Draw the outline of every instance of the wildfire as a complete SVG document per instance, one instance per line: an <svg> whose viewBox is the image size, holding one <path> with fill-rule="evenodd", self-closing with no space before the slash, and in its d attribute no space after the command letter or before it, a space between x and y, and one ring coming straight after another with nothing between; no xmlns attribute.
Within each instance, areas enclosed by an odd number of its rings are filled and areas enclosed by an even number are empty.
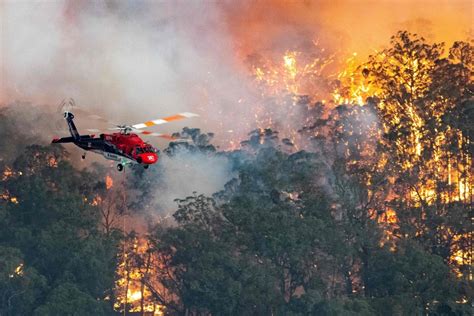
<svg viewBox="0 0 474 316"><path fill-rule="evenodd" d="M394 153L399 167L398 175L391 176L390 184L395 185L395 179L403 174L410 175L413 179L408 188L402 192L390 192L389 199L402 198L412 207L418 207L440 203L446 205L455 202L468 203L472 202L473 191L472 158L465 150L470 146L469 139L459 130L451 126L442 129L443 118L452 104L442 98L433 100L426 104L426 112L420 112L419 105L416 100L424 98L432 82L430 73L435 65L433 60L423 54L416 56L410 53L404 53L400 56L391 57L385 52L375 52L372 62L387 65L387 82L380 83L366 66L359 60L357 52L346 58L341 71L334 71L334 56L327 53L315 44L311 53L291 50L276 58L265 58L255 55L251 60L251 69L254 79L259 85L263 99L271 97L272 107L266 107L264 100L255 112L255 120L261 128L274 128L284 135L289 135L294 143L298 136L297 128L289 124L277 124L272 115L275 108L283 108L290 122L297 111L298 97L305 95L311 100L335 105L344 104L355 107L365 105L371 97L377 110L382 114L380 125L375 129L371 126L366 126L367 136L377 142L389 141L380 136L394 130L404 130L404 137L396 137L390 145L396 149ZM398 209L388 208L382 215L377 217L377 221L384 229L385 234L381 244L390 242L394 250L395 245L393 231L398 228ZM394 163L393 158L386 153L377 153L375 147L370 148L365 144L360 149L360 155L367 161L353 163L372 164L381 170ZM452 265L472 264L472 253L453 246L451 260ZM405 100L396 99L386 87L391 83L395 90L410 92L410 97ZM369 186L372 174L367 174L367 179ZM427 136L427 130L431 128L433 135Z"/></svg>
<svg viewBox="0 0 474 316"><path fill-rule="evenodd" d="M301 125L297 125L310 117L304 118L304 112L312 101L329 100L331 93L331 80L336 76L333 72L334 54L330 54L314 40L311 48L307 51L288 50L281 55L271 53L266 56L258 54L251 55L247 60L251 74L261 97L260 101L252 107L254 110L253 119L260 130L270 129L278 132L281 139L286 139L290 150L297 150L305 147L307 142L299 132ZM229 148L236 148L238 141L234 140L229 144Z"/></svg>
<svg viewBox="0 0 474 316"><path fill-rule="evenodd" d="M398 222L397 214L396 213L393 209L389 208L387 208L387 210L379 217L377 221L380 223L393 224L397 224Z"/></svg>
<svg viewBox="0 0 474 316"><path fill-rule="evenodd" d="M259 55L250 57L249 59L251 70L256 81L260 85L262 96L280 96L285 94L302 95L308 95L320 99L326 98L328 94L328 78L334 75L330 74L329 66L334 62L334 56L327 53L324 48L320 48L316 41L310 52L303 52L291 50L285 52L283 56L275 58L265 58Z"/></svg>
<svg viewBox="0 0 474 316"><path fill-rule="evenodd" d="M153 275L155 267L152 263L151 253L147 252L148 248L145 239L133 238L131 243L124 242L124 251L122 255L121 262L116 273L120 276L116 284L116 299L114 307L117 311L140 312L145 312L150 315L163 315L162 307L156 303L148 286L147 281ZM144 256L146 258L144 262L141 261Z"/></svg>
<svg viewBox="0 0 474 316"><path fill-rule="evenodd" d="M295 80L296 76L298 72L296 65L296 52L292 51L293 52L287 52L283 57L284 62L284 66L289 78L293 80Z"/></svg>
<svg viewBox="0 0 474 316"><path fill-rule="evenodd" d="M355 52L346 59L342 70L337 75L338 83L332 93L332 98L335 104L350 104L365 105L367 98L376 95L378 89L368 79L368 74L367 70L360 67L361 63L356 52Z"/></svg>

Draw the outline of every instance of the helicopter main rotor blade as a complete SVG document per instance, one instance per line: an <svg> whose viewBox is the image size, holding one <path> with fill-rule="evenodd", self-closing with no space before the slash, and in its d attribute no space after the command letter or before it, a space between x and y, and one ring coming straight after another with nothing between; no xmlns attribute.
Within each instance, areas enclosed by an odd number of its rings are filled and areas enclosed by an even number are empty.
<svg viewBox="0 0 474 316"><path fill-rule="evenodd" d="M160 119L153 120L143 123L136 124L131 126L134 129L142 129L144 128L167 123L174 121L200 116L196 114L188 112L182 112L184 113L179 113L175 115L167 117Z"/></svg>
<svg viewBox="0 0 474 316"><path fill-rule="evenodd" d="M161 137L170 140L177 140L180 139L169 134L160 133L156 133L148 131L142 130L144 128L163 124L171 122L194 117L198 117L199 115L194 113L186 112L179 113L174 115L159 119L157 119L133 125L122 125L116 124L96 114L92 114L87 110L76 106L73 100L71 100L67 104L64 100L61 104L64 110L70 111L83 117L110 125L115 126L106 129L102 128L98 129L92 128L86 130L92 133L98 133L110 131L119 131L127 133L131 132L148 136Z"/></svg>
<svg viewBox="0 0 474 316"><path fill-rule="evenodd" d="M80 115L81 118L84 117L88 119L94 120L99 122L104 123L108 125L116 125L115 123L108 120L96 114L93 114L88 111L81 108L77 108L73 109L73 113L77 115Z"/></svg>
<svg viewBox="0 0 474 316"><path fill-rule="evenodd" d="M90 132L99 133L97 132L102 132L107 133L111 131L123 131L126 129L122 127L113 127L111 128L105 128L97 129L93 128L85 129L86 131ZM131 132L131 129L130 130Z"/></svg>
<svg viewBox="0 0 474 316"><path fill-rule="evenodd" d="M70 112L76 115L80 115L78 116L90 119L104 123L110 125L118 125L96 114L94 114L84 108L77 106L74 100L74 99L71 98L66 101L67 100L62 100L58 108L58 111L65 112Z"/></svg>
<svg viewBox="0 0 474 316"><path fill-rule="evenodd" d="M160 137L169 140L174 141L178 140L182 140L182 138L179 138L170 134L163 133L159 133L143 130L133 129L132 132L137 134L146 135L144 136Z"/></svg>
<svg viewBox="0 0 474 316"><path fill-rule="evenodd" d="M129 130L131 133L140 134L145 136L158 137L166 139L172 141L183 140L187 140L185 139L176 137L170 134L152 132L150 131L134 129ZM114 131L120 131L123 129L116 127L118 128L110 128L106 130L94 129L85 129L89 132L94 133L98 133L105 132L113 130Z"/></svg>
<svg viewBox="0 0 474 316"><path fill-rule="evenodd" d="M96 133L103 132L103 130L97 129L85 129L89 132Z"/></svg>

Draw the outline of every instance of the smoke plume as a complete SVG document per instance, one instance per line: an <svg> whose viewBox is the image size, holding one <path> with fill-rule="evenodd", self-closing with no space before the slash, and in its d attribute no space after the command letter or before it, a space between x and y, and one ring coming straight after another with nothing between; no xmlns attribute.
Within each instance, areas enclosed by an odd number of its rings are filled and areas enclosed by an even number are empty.
<svg viewBox="0 0 474 316"><path fill-rule="evenodd" d="M378 1L273 1L271 6L267 1L224 2L216 4L210 2L98 1L62 1L32 2L6 1L1 4L1 79L0 102L4 104L15 100L28 101L35 104L56 104L64 98L72 97L80 105L120 123L134 123L183 111L197 112L203 116L196 124L219 133L216 138L225 142L228 130L244 135L257 124L252 121L258 94L243 62L248 55L255 53L278 54L290 49L304 49L316 41L329 50L368 53L382 45L397 29L406 28L437 40L450 41L454 38L464 38L471 28L472 14L469 1ZM184 125L165 127L165 131L178 130Z"/></svg>
<svg viewBox="0 0 474 316"><path fill-rule="evenodd" d="M57 104L63 99L72 97L82 107L118 123L136 123L185 111L199 113L201 118L162 127L161 132L175 132L187 125L216 133L217 144L228 144L230 140L242 140L249 131L259 127L256 116L264 102L246 63L249 55L256 54L276 58L288 50L306 51L316 43L327 51L342 55L355 50L364 56L387 43L390 36L400 29L417 32L431 40L450 42L454 39L463 39L471 32L472 10L470 1L401 1L389 0L377 1L329 0L292 2L280 1L226 1L218 3L204 1L38 1L32 2L7 0L0 4L1 29L0 104L7 105L16 100L39 104ZM195 190L206 194L218 189L230 178L226 162L212 160L207 157L178 155L172 159L163 158L163 165L170 198L189 194ZM276 126L288 125L288 108L281 107L270 110L270 118ZM93 122L80 122L79 128L95 127ZM150 141L164 148L166 142Z"/></svg>

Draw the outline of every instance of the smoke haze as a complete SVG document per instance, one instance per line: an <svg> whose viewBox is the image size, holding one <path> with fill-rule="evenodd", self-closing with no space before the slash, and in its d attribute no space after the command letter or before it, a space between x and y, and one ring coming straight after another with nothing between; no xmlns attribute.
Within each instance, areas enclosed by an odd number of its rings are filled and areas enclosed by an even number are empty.
<svg viewBox="0 0 474 316"><path fill-rule="evenodd" d="M404 0L349 0L285 1L275 0L270 7L266 1L241 2L237 4L229 1L225 7L226 16L229 22L229 28L235 41L244 52L266 50L274 51L278 50L297 49L309 41L317 39L326 46L349 52L357 52L362 55L370 53L388 43L388 39L399 30L403 29L423 35L431 41L443 41L451 44L454 40L463 39L472 34L472 1L466 0L424 0L420 1Z"/></svg>
<svg viewBox="0 0 474 316"><path fill-rule="evenodd" d="M176 209L175 199L182 198L193 195L193 192L210 196L216 192L222 190L227 182L232 179L231 165L226 157L213 154L208 154L200 152L190 152L186 150L181 150L174 153L171 158L163 154L160 167L160 176L164 179L158 194L157 192L155 203L159 209L167 213Z"/></svg>
<svg viewBox="0 0 474 316"><path fill-rule="evenodd" d="M167 4L154 5L150 2L73 2L58 2L33 3L21 2L8 2L3 4L2 51L2 85L1 102L6 103L16 99L26 100L36 103L57 103L68 96L74 98L79 105L104 115L118 122L138 122L183 111L200 112L207 119L219 120L220 110L207 112L208 95L212 95L223 104L247 94L232 58L232 47L228 37L223 34L217 10L209 5Z"/></svg>
<svg viewBox="0 0 474 316"><path fill-rule="evenodd" d="M400 28L406 28L437 40L449 41L466 37L471 30L472 12L470 1L354 1L350 0L289 2L283 1L250 1L239 2L227 1L216 5L211 2L97 1L58 1L42 2L4 1L1 5L1 49L2 57L0 103L6 104L15 100L27 101L37 104L56 104L64 98L71 97L80 105L120 123L134 123L183 111L196 112L203 115L198 124L207 130L221 132L232 130L243 135L256 125L248 121L253 118L253 107L258 97L243 62L246 56L255 52L278 53L290 49L302 49L317 40L323 46L333 50L367 53L387 43L390 35ZM185 125L177 124L169 129L176 130ZM217 135L218 140L226 135Z"/></svg>
<svg viewBox="0 0 474 316"><path fill-rule="evenodd" d="M118 123L136 123L184 111L199 113L201 118L162 127L161 132L177 131L187 125L216 133L217 143L228 143L230 138L242 140L249 131L257 127L255 120L256 106L261 104L259 92L245 64L247 56L256 53L278 57L287 50L298 49L304 50L316 41L327 50L342 54L355 51L366 55L388 43L389 37L401 28L417 32L431 40L451 42L455 39L465 39L471 31L472 1L438 1L350 0L294 1L252 1L225 1L217 4L209 1L119 1L6 1L0 3L1 30L0 104L7 105L17 100L40 104L57 104L64 98L74 98L78 105ZM220 189L231 176L227 162L214 158L181 154L172 158L163 157L164 179L169 187L161 194L163 207L169 207L173 199L191 194L195 189L200 193L210 194ZM276 122L288 119L287 109L271 109ZM94 127L94 122L80 122L79 129Z"/></svg>

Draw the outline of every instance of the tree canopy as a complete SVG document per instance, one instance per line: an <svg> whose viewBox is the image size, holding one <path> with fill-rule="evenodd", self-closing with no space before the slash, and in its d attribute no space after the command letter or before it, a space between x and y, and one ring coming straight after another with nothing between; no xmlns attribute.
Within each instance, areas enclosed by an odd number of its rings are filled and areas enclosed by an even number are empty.
<svg viewBox="0 0 474 316"><path fill-rule="evenodd" d="M1 137L0 185L0 315L110 315L126 313L179 315L469 315L472 311L473 286L472 257L472 184L473 46L468 42L456 42L447 51L442 43L433 44L415 34L400 32L393 36L388 47L372 56L356 70L362 85L371 88L362 104L345 103L333 105L288 91L283 103L290 102L301 120L295 122L297 137L281 138L276 130L268 127L252 130L237 150L222 151L211 143L215 134L188 127L174 136L189 140L171 142L162 154L172 161L184 153L206 159L218 157L229 163L231 179L217 193L203 194L198 186L190 196L176 196L176 206L171 220L155 221L157 193L168 184L162 181L165 170L160 164L148 170L138 167L131 170L119 181L112 180L106 168L96 165L80 170L74 167L65 148L34 144L30 137L17 135L16 150L9 150L9 137ZM0 111L0 130L7 135L14 135L9 111ZM337 86L341 95L355 90L340 79L335 83L325 77L325 87ZM119 224L140 219L147 223L135 231Z"/></svg>

